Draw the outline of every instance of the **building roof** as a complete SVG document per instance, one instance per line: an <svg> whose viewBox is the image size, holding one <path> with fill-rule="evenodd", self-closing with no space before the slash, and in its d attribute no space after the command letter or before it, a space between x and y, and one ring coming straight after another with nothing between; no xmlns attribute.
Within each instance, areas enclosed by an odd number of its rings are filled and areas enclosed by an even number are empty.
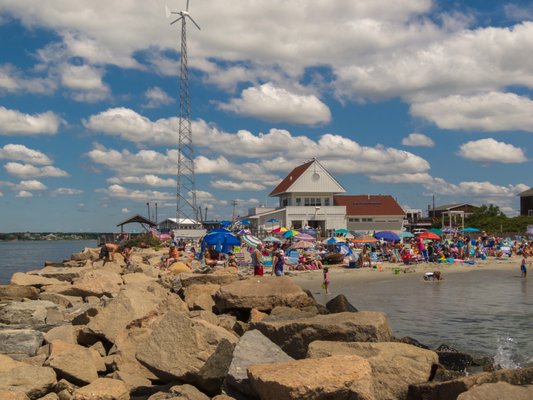
<svg viewBox="0 0 533 400"><path fill-rule="evenodd" d="M156 226L158 225L154 222L144 217L139 214L137 214L132 217L131 217L124 221L116 225L120 226L132 223L136 223L145 224L151 226Z"/></svg>
<svg viewBox="0 0 533 400"><path fill-rule="evenodd" d="M520 197L526 197L533 196L533 188L531 188L519 194Z"/></svg>
<svg viewBox="0 0 533 400"><path fill-rule="evenodd" d="M392 196L388 195L338 195L334 197L334 204L338 206L346 206L346 215L405 215L405 213L401 207Z"/></svg>
<svg viewBox="0 0 533 400"><path fill-rule="evenodd" d="M337 193L343 193L346 191L342 186L316 158L311 160L293 169L274 189L269 195L273 197L286 193L326 193L330 194Z"/></svg>
<svg viewBox="0 0 533 400"><path fill-rule="evenodd" d="M270 196L274 196L282 193L287 191L287 190L309 167L313 164L314 160L305 163L301 165L296 167L278 184L270 194Z"/></svg>
<svg viewBox="0 0 533 400"><path fill-rule="evenodd" d="M445 211L452 210L456 208L464 206L468 206L477 208L477 206L467 203L457 203L453 204L449 204L438 206L430 210L433 211Z"/></svg>
<svg viewBox="0 0 533 400"><path fill-rule="evenodd" d="M170 222L174 223L182 225L195 225L200 223L192 219L186 218L180 218L178 223L177 218L173 217L170 217L163 221L163 222L168 221L172 221Z"/></svg>

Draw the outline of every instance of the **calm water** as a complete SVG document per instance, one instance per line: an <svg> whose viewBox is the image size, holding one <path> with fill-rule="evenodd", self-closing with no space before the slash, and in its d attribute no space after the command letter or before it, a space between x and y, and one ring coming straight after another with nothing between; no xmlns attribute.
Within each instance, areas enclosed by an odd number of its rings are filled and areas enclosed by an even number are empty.
<svg viewBox="0 0 533 400"><path fill-rule="evenodd" d="M296 280L300 285L310 289L318 301L325 302L342 292L358 310L383 311L387 313L390 325L396 337L410 336L433 348L445 343L474 355L494 357L501 366L512 367L533 365L533 341L531 337L533 330L533 276L525 280L519 278L518 265L505 271L494 271L480 270L463 273L445 274L445 281L427 283L422 281L422 273L409 274L400 278L391 275L391 279L379 282L361 283L342 283L340 274L336 280L332 270L332 293L326 298L313 283L304 278Z"/></svg>
<svg viewBox="0 0 533 400"><path fill-rule="evenodd" d="M96 240L65 240L63 241L22 241L0 242L0 284L4 284L9 283L12 274L16 272L22 272L42 268L44 265L44 261L49 261L60 262L70 258L71 254L82 251L86 247L97 247Z"/></svg>

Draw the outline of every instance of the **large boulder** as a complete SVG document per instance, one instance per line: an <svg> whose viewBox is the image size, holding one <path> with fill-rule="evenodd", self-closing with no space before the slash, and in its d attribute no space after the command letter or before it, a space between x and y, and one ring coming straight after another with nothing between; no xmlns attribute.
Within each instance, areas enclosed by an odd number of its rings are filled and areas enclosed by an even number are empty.
<svg viewBox="0 0 533 400"><path fill-rule="evenodd" d="M347 299L343 294L340 294L335 297L326 303L325 307L330 313L349 312L359 312Z"/></svg>
<svg viewBox="0 0 533 400"><path fill-rule="evenodd" d="M34 356L39 348L42 344L44 335L39 331L27 329L18 329L14 330L10 329L0 330L0 354L5 354L17 359Z"/></svg>
<svg viewBox="0 0 533 400"><path fill-rule="evenodd" d="M50 266L46 266L43 268L38 270L32 271L27 272L32 275L39 276L54 279L59 281L70 282L81 277L84 273L91 269L90 267L75 268L71 268L62 266L60 267Z"/></svg>
<svg viewBox="0 0 533 400"><path fill-rule="evenodd" d="M61 293L62 294L84 297L91 296L95 296L100 297L104 296L113 297L118 294L123 284L123 281L120 274L109 269L106 264L106 269L93 269L84 273L81 278L75 280L72 285Z"/></svg>
<svg viewBox="0 0 533 400"><path fill-rule="evenodd" d="M222 286L215 295L215 301L217 309L221 312L233 310L247 310L256 309L262 311L269 311L278 306L286 306L296 308L301 308L313 305L314 303L300 287L294 283L292 279L288 277L281 277L266 276L262 277L254 277L238 281Z"/></svg>
<svg viewBox="0 0 533 400"><path fill-rule="evenodd" d="M86 348L80 345L63 342L58 340L53 340L50 345L51 353L45 364L54 369L60 378L64 378L68 381L77 385L84 385L94 381L98 378L98 370L105 371L105 366L101 357L95 350Z"/></svg>
<svg viewBox="0 0 533 400"><path fill-rule="evenodd" d="M238 276L234 274L227 272L223 270L218 270L208 274L188 273L181 273L179 277L182 286L185 287L196 284L207 284L226 285L239 280Z"/></svg>
<svg viewBox="0 0 533 400"><path fill-rule="evenodd" d="M44 396L51 391L56 382L56 375L52 368L40 367L30 365L16 361L4 355L0 355L0 391L7 391L22 392L31 399L37 399Z"/></svg>
<svg viewBox="0 0 533 400"><path fill-rule="evenodd" d="M317 341L309 345L308 358L321 358L336 355L356 355L364 358L369 361L372 371L372 377L374 384L375 395L382 400L398 400L407 398L408 385L428 382L434 367L438 362L438 357L435 352L402 343L389 342L373 343L347 342L331 342Z"/></svg>
<svg viewBox="0 0 533 400"><path fill-rule="evenodd" d="M11 284L23 286L33 286L38 287L57 284L63 283L61 281L53 278L49 278L41 276L31 274L27 273L18 272L13 274L11 278Z"/></svg>
<svg viewBox="0 0 533 400"><path fill-rule="evenodd" d="M232 359L235 345L224 339L219 344L214 352L198 372L196 379L196 385L204 392L212 396L220 394L222 390L224 380L227 375Z"/></svg>
<svg viewBox="0 0 533 400"><path fill-rule="evenodd" d="M488 383L477 386L464 393L460 394L457 398L457 400L503 400L501 399L510 400L529 400L533 399L533 385L521 386L513 385L503 382L496 383Z"/></svg>
<svg viewBox="0 0 533 400"><path fill-rule="evenodd" d="M38 299L43 300L50 301L62 307L69 308L69 307L78 306L83 303L83 298L75 296L70 296L64 295L57 293L45 292L40 293Z"/></svg>
<svg viewBox="0 0 533 400"><path fill-rule="evenodd" d="M18 392L9 390L0 390L0 399L5 400L29 400L28 396L26 396L26 394L22 392Z"/></svg>
<svg viewBox="0 0 533 400"><path fill-rule="evenodd" d="M347 400L351 399L370 400L379 400L373 394L371 368L368 361L358 356L333 356L319 359L294 360L281 363L256 365L248 367L248 375L252 386L261 399L282 399L286 400L319 399L332 399Z"/></svg>
<svg viewBox="0 0 533 400"><path fill-rule="evenodd" d="M65 325L53 328L46 333L44 338L48 344L55 340L60 340L67 343L73 344L77 344L77 335L72 325Z"/></svg>
<svg viewBox="0 0 533 400"><path fill-rule="evenodd" d="M138 284L133 284L126 287L119 293L117 297L108 302L90 321L87 325L86 329L98 336L104 337L111 342L114 343L118 334L134 321L153 315L164 312L169 309L173 309L179 311L187 311L186 305L178 296L163 289L159 284L150 282L146 282Z"/></svg>
<svg viewBox="0 0 533 400"><path fill-rule="evenodd" d="M254 397L257 395L252 388L248 378L247 371L250 366L258 364L284 362L294 360L289 356L278 346L257 330L252 330L244 333L235 347L232 360L228 370L226 379L224 384L227 392L231 394L234 393L248 397Z"/></svg>
<svg viewBox="0 0 533 400"><path fill-rule="evenodd" d="M0 324L4 324L14 329L33 329L46 331L52 327L60 324L57 318L59 314L58 306L54 303L48 301L38 300L30 300L21 302L13 302L0 305Z"/></svg>
<svg viewBox="0 0 533 400"><path fill-rule="evenodd" d="M188 382L192 382L209 357L214 353L219 343L224 339L232 343L237 343L237 337L223 328L208 323L199 318L191 319L185 314L169 310L161 320L152 327L153 331L146 343L137 355L137 359L146 366L161 379L165 381L179 380Z"/></svg>
<svg viewBox="0 0 533 400"><path fill-rule="evenodd" d="M292 319L286 318L286 314L271 316L255 323L251 324L250 329L257 329L279 346L288 354L293 357L299 359L306 356L309 343L316 340L350 342L388 342L393 338L385 313L364 311L356 313L347 312Z"/></svg>
<svg viewBox="0 0 533 400"><path fill-rule="evenodd" d="M409 386L408 397L409 400L427 400L456 399L461 393L469 391L470 389L483 384L490 383L505 382L514 385L529 385L533 384L533 367L528 368L510 369L499 370L494 372L487 372L442 382L433 382Z"/></svg>
<svg viewBox="0 0 533 400"><path fill-rule="evenodd" d="M212 311L215 305L215 303L213 299L213 295L220 289L220 285L212 284L194 284L183 288L183 294L184 300L190 310L201 310Z"/></svg>
<svg viewBox="0 0 533 400"><path fill-rule="evenodd" d="M130 396L129 391L125 383L119 380L104 378L98 378L88 385L75 390L73 395L72 400L129 400Z"/></svg>
<svg viewBox="0 0 533 400"><path fill-rule="evenodd" d="M459 371L464 372L468 367L472 365L473 361L473 357L466 353L461 352L454 348L446 345L441 345L435 350L439 357L439 363L443 365L446 369L455 371Z"/></svg>
<svg viewBox="0 0 533 400"><path fill-rule="evenodd" d="M10 284L8 285L0 285L0 301L4 301L9 300L19 301L23 299L28 299L37 300L39 293L39 289L29 286L23 286Z"/></svg>

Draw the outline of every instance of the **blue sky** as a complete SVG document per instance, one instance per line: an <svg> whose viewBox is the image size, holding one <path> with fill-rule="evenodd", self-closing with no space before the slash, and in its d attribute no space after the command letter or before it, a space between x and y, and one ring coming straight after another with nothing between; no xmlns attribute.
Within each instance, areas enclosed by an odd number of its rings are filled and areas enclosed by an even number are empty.
<svg viewBox="0 0 533 400"><path fill-rule="evenodd" d="M392 194L402 206L426 210L435 195L436 205L458 202L496 204L509 215L517 215L519 193L532 186L531 169L533 122L533 5L528 1L336 0L261 0L190 0L190 12L203 29L199 31L188 25L188 49L198 205L208 208L208 219L226 219L232 215L232 200L238 200L237 213L244 215L249 207L277 204L267 193L294 167L316 156L351 194ZM146 203L158 204L158 219L175 216L179 50L179 29L165 18L165 1L99 0L50 0L44 5L37 0L0 0L0 231L115 231L117 223L136 213L146 214ZM167 1L169 9L179 11L185 7L185 0Z"/></svg>

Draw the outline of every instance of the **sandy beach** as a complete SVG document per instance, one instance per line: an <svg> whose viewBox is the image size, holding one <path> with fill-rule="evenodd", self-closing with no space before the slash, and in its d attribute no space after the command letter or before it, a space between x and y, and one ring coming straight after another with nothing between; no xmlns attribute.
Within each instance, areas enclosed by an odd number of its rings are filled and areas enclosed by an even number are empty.
<svg viewBox="0 0 533 400"><path fill-rule="evenodd" d="M347 268L343 265L329 265L332 285L339 281L346 283L366 282L384 280L389 280L393 277L399 281L417 274L422 281L424 272L433 271L442 271L445 281L448 274L454 274L485 270L516 271L517 275L521 274L519 268L520 261L519 257L500 259L490 258L486 260L478 261L473 265L461 262L451 263L421 263L414 265L407 266L399 263L390 263L386 262L380 263L374 268ZM307 288L310 284L319 286L322 279L322 271L289 271L289 275L302 287ZM393 271L399 268L401 273L395 274Z"/></svg>

